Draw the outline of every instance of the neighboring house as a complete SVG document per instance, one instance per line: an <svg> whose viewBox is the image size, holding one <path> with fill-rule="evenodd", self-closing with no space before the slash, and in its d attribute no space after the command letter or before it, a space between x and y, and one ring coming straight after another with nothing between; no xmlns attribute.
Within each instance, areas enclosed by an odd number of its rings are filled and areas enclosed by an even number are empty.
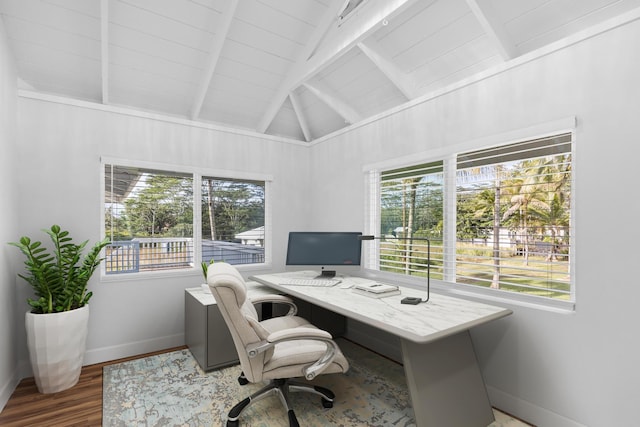
<svg viewBox="0 0 640 427"><path fill-rule="evenodd" d="M264 247L264 226L262 226L257 228L239 233L235 235L235 239L240 240L243 245L249 245L261 247Z"/></svg>

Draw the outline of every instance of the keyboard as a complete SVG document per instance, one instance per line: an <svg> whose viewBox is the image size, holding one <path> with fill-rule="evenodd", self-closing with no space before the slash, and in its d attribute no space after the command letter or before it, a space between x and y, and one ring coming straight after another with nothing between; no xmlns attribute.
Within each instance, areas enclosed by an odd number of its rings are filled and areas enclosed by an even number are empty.
<svg viewBox="0 0 640 427"><path fill-rule="evenodd" d="M324 287L332 287L342 282L338 279L310 279L292 278L288 278L282 281L279 285L290 286L301 286Z"/></svg>

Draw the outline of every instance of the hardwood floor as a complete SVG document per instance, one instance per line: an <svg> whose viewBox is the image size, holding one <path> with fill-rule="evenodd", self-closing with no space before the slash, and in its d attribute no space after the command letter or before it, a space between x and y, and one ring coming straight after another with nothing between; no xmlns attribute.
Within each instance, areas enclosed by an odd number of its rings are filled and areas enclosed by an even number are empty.
<svg viewBox="0 0 640 427"><path fill-rule="evenodd" d="M161 351L83 367L78 384L70 389L55 394L39 394L33 378L28 378L21 381L0 414L0 426L7 427L40 426L72 426L85 427L102 426L102 392L103 382L102 371L104 366L125 361L185 348L184 346Z"/></svg>

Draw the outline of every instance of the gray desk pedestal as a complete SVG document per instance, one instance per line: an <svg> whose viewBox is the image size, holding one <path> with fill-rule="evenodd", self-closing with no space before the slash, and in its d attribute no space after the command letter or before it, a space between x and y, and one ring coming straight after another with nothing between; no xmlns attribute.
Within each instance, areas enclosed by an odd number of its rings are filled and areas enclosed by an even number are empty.
<svg viewBox="0 0 640 427"><path fill-rule="evenodd" d="M464 331L426 344L419 344L405 339L401 340L405 373L416 421L420 420L417 426L478 427L486 427L494 421L494 417L480 370L477 362L469 331Z"/></svg>
<svg viewBox="0 0 640 427"><path fill-rule="evenodd" d="M238 363L238 356L232 338L212 295L203 291L201 287L185 289L185 342L202 369L206 371Z"/></svg>
<svg viewBox="0 0 640 427"><path fill-rule="evenodd" d="M220 368L238 363L238 357L234 343L228 328L219 310L213 295L201 287L185 288L185 338L186 344L202 369L206 371ZM247 282L248 294L249 298L273 294L273 290L253 282ZM262 307L256 307L257 312L261 315Z"/></svg>

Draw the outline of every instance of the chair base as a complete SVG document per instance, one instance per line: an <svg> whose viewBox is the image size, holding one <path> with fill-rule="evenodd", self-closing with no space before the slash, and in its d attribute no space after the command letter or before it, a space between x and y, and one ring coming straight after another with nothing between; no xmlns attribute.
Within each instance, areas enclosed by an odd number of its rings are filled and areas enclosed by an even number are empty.
<svg viewBox="0 0 640 427"><path fill-rule="evenodd" d="M324 408L332 408L335 396L331 390L322 387L309 385L309 384L288 379L275 379L258 391L235 405L228 414L227 427L235 427L239 426L239 418L243 411L253 403L272 394L276 394L279 398L288 415L290 427L300 427L289 400L289 393L301 391L313 393L321 397L321 401Z"/></svg>
<svg viewBox="0 0 640 427"><path fill-rule="evenodd" d="M238 380L238 383L243 386L249 383L248 379L246 379L244 372L241 372L241 373L237 380Z"/></svg>

